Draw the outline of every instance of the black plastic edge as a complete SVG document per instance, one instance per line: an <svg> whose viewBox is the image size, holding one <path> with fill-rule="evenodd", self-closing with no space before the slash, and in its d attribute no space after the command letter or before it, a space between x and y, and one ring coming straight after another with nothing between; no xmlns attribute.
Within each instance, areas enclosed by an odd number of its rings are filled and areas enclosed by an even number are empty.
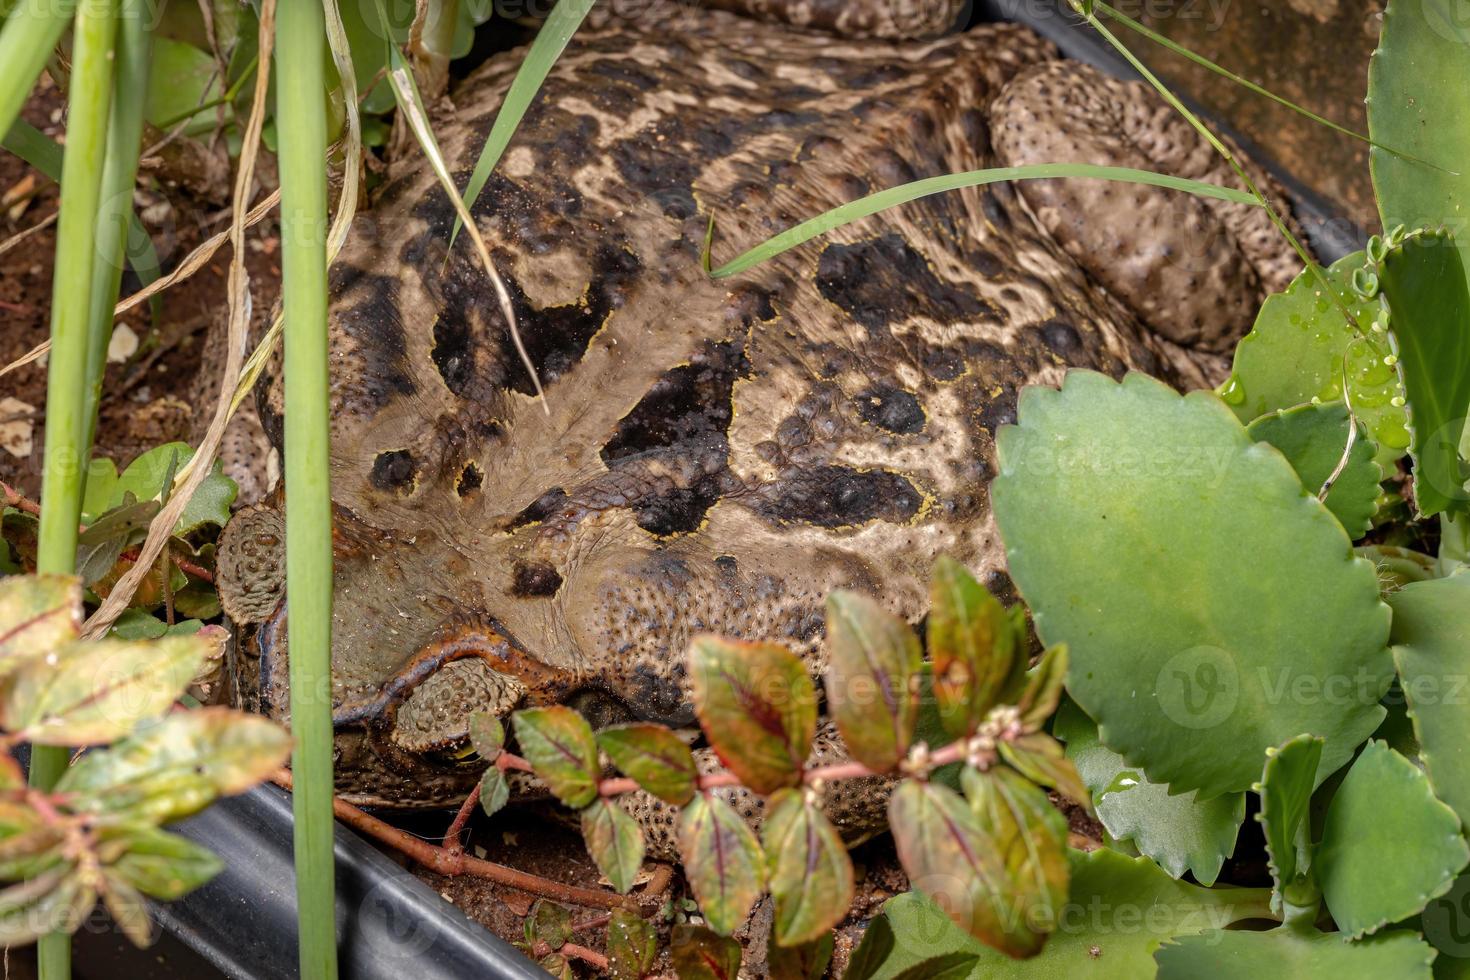
<svg viewBox="0 0 1470 980"><path fill-rule="evenodd" d="M292 851L292 813L290 795L268 784L217 804L169 829L210 848L225 864L222 874L178 902L155 905L153 912L159 924L227 976L239 980L277 980L298 975L296 905ZM544 980L546 974L514 948L469 919L417 878L344 826L337 825L335 841L340 976L354 980L458 980L470 977Z"/></svg>
<svg viewBox="0 0 1470 980"><path fill-rule="evenodd" d="M1327 199L1297 179L1258 145L1216 117L1187 96L1180 94L1181 101L1209 120L1217 131L1226 134L1275 178L1287 192L1293 211L1303 230L1306 245L1321 262L1330 263L1362 247L1367 233ZM1126 60L1072 11L1063 0L976 0L975 11L981 21L1007 20L1024 24L1057 46L1064 56L1092 65L1119 79L1135 80L1141 77Z"/></svg>

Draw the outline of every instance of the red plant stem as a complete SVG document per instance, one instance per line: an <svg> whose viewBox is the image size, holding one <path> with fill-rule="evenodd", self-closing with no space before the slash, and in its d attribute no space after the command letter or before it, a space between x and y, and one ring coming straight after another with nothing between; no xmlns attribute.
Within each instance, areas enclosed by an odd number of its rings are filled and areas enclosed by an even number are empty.
<svg viewBox="0 0 1470 980"><path fill-rule="evenodd" d="M605 972L609 967L609 962L606 956L588 948L568 942L555 949L543 941L538 943L532 951L539 960L552 953L558 953L570 959L576 959L585 962L600 972Z"/></svg>
<svg viewBox="0 0 1470 980"><path fill-rule="evenodd" d="M452 852L461 852L463 848L462 833L478 802L481 794L480 784L476 783L456 814L443 839L443 847Z"/></svg>
<svg viewBox="0 0 1470 980"><path fill-rule="evenodd" d="M169 557L175 566L186 573L194 576L213 585L214 577L210 571L178 555L170 553ZM135 561L140 557L140 549L131 549L124 552L119 556L120 560Z"/></svg>
<svg viewBox="0 0 1470 980"><path fill-rule="evenodd" d="M3 491L6 506L10 506L34 516L39 516L40 512L39 504L22 495L7 483L0 481L0 491Z"/></svg>

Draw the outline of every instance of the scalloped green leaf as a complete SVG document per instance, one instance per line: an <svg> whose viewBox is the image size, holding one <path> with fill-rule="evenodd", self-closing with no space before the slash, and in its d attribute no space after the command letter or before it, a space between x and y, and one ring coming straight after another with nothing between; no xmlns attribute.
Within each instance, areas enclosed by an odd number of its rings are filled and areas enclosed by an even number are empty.
<svg viewBox="0 0 1470 980"><path fill-rule="evenodd" d="M1321 759L1323 741L1319 737L1304 735L1288 741L1279 748L1268 749L1261 782L1256 788L1262 802L1256 819L1262 825L1273 884L1273 903L1279 910L1284 891L1309 870L1311 861L1309 810Z"/></svg>
<svg viewBox="0 0 1470 980"><path fill-rule="evenodd" d="M1098 723L1101 740L1154 781L1205 798L1246 790L1257 780L1264 750L1305 731L1348 750L1383 717L1379 702L1394 676L1386 643L1389 621L1372 564L1356 558L1339 522L1312 496L1279 452L1253 442L1223 403L1209 391L1180 396L1159 381L1134 373L1118 383L1098 373L1073 370L1060 390L1032 387L1022 392L1018 424L1004 428L998 438L1001 472L992 485L992 501L1013 578L1032 609L1037 632L1047 644L1067 642L1071 656L1069 695Z"/></svg>
<svg viewBox="0 0 1470 980"><path fill-rule="evenodd" d="M922 657L917 637L909 625L867 596L836 589L827 599L827 645L830 660L825 678L829 709L854 759L876 771L886 771L904 758L910 746L918 717L919 679Z"/></svg>
<svg viewBox="0 0 1470 980"><path fill-rule="evenodd" d="M890 918L884 914L870 920L857 947L853 951L849 959L847 968L841 980L870 980L877 975L894 950L896 938Z"/></svg>
<svg viewBox="0 0 1470 980"><path fill-rule="evenodd" d="M1430 980L1435 952L1415 932L1397 930L1356 942L1346 942L1341 934L1294 928L1279 928L1266 931L1214 931L1201 935L1180 938L1162 946L1155 955L1158 980L1255 980L1260 977L1287 977L1297 980Z"/></svg>
<svg viewBox="0 0 1470 980"><path fill-rule="evenodd" d="M980 943L950 922L945 912L930 899L914 891L891 899L884 907L884 918L890 921L895 944L871 980L893 980L919 962L949 953L968 952L979 958L969 977L1014 980L1140 980L1154 975L1153 955L1161 943L1174 937L1190 935L1268 913L1269 889L1206 888L1172 878L1146 858L1127 856L1106 848L1089 853L1071 851L1071 894L1059 917L1060 926L1035 958L1018 961Z"/></svg>
<svg viewBox="0 0 1470 980"><path fill-rule="evenodd" d="M1010 681L1016 662L1017 637L1004 607L963 565L944 555L934 565L931 581L931 606L927 621L927 648L933 664L933 692L942 726L951 737L961 737L974 731Z"/></svg>
<svg viewBox="0 0 1470 980"><path fill-rule="evenodd" d="M798 783L815 734L817 714L815 687L802 661L786 648L775 644L734 641L712 636L697 636L691 644L689 673L694 709L701 727L722 762L750 789L763 795Z"/></svg>
<svg viewBox="0 0 1470 980"><path fill-rule="evenodd" d="M1057 715L1053 732L1066 743L1066 752L1092 795L1098 819L1114 839L1128 841L1176 879L1190 871L1201 884L1213 885L1226 858L1233 853L1247 807L1244 793L1226 794L1207 801L1199 801L1195 792L1170 795L1168 786L1153 783L1099 741L1095 725L1076 704L1066 701Z"/></svg>
<svg viewBox="0 0 1470 980"><path fill-rule="evenodd" d="M614 801L604 798L600 798L581 811L581 829L588 851L602 874L619 894L626 894L631 888L641 867L645 851L645 843L641 829L636 821Z"/></svg>
<svg viewBox="0 0 1470 980"><path fill-rule="evenodd" d="M592 730L586 720L574 710L560 705L516 711L512 716L512 724L521 753L532 765L536 773L559 800L574 809L585 807L596 798L600 770L597 748Z"/></svg>
<svg viewBox="0 0 1470 980"><path fill-rule="evenodd" d="M1412 583L1387 597L1394 614L1392 637L1400 681L1420 749L1418 754L1436 796L1454 809L1465 826L1470 827L1470 573L1452 577Z"/></svg>
<svg viewBox="0 0 1470 980"><path fill-rule="evenodd" d="M1466 513L1470 495L1465 488L1470 473L1462 463L1459 452L1470 404L1470 299L1462 257L1448 232L1423 232L1409 236L1401 245L1389 248L1378 267L1383 299L1389 309L1389 328L1400 360L1409 416L1415 499L1418 514L1428 516L1443 512Z"/></svg>
<svg viewBox="0 0 1470 980"><path fill-rule="evenodd" d="M1412 160L1375 147L1370 150L1370 169L1383 228L1462 226L1470 198L1470 119L1470 102L1464 98L1464 80L1470 76L1470 23L1459 0L1389 0L1384 13L1379 46L1371 58L1368 74L1367 120L1370 137L1381 146L1393 147ZM1470 270L1470 241L1460 241L1458 250Z"/></svg>
<svg viewBox="0 0 1470 980"><path fill-rule="evenodd" d="M179 472L193 458L194 450L185 443L177 442L155 447L133 460L118 477L112 489L114 507L123 502L125 493L132 493L140 502L160 499L165 479ZM182 511L174 533L184 535L206 524L222 526L228 521L231 506L237 494L236 484L223 474L221 464L217 459Z"/></svg>
<svg viewBox="0 0 1470 980"><path fill-rule="evenodd" d="M1379 740L1371 740L1363 750L1336 791L1328 808L1313 867L1327 907L1341 931L1355 938L1418 913L1432 899L1450 890L1457 874L1470 860L1470 851L1461 835L1458 815L1434 796L1423 771Z"/></svg>
<svg viewBox="0 0 1470 980"><path fill-rule="evenodd" d="M597 743L620 771L637 782L640 788L675 806L681 806L689 802L694 793L698 773L692 753L687 744L663 726L650 723L635 723L604 728L597 733Z"/></svg>
<svg viewBox="0 0 1470 980"><path fill-rule="evenodd" d="M770 890L775 902L773 938L780 946L795 946L808 943L829 932L846 915L854 896L854 872L844 843L814 797L801 790L782 790L767 800L767 813L761 833Z"/></svg>
<svg viewBox="0 0 1470 980"><path fill-rule="evenodd" d="M1357 327L1348 323L1311 270L1302 271L1285 292L1271 295L1263 303L1251 332L1237 344L1231 376L1219 391L1243 424L1263 415L1314 401L1342 401L1345 366L1351 403L1377 449L1374 458L1385 468L1404 453L1409 443L1405 410L1391 401L1404 395L1397 373L1382 361L1390 352L1386 337L1369 329L1377 309L1376 302L1359 297L1352 288L1352 275L1364 265L1365 253L1357 251L1322 271L1369 339L1364 341Z"/></svg>
<svg viewBox="0 0 1470 980"><path fill-rule="evenodd" d="M1307 493L1316 495L1336 471L1346 447L1352 423L1345 403L1334 402L1325 404L1307 404L1265 415L1249 424L1246 431L1255 441L1269 443L1282 452L1297 473ZM1372 443L1360 433L1353 443L1347 464L1329 490L1324 502L1353 540L1360 538L1371 528L1383 470L1374 460Z"/></svg>
<svg viewBox="0 0 1470 980"><path fill-rule="evenodd" d="M690 887L710 928L721 935L727 935L743 923L762 891L764 884L764 856L754 832L726 801L709 793L699 793L682 811L679 822L679 852Z"/></svg>

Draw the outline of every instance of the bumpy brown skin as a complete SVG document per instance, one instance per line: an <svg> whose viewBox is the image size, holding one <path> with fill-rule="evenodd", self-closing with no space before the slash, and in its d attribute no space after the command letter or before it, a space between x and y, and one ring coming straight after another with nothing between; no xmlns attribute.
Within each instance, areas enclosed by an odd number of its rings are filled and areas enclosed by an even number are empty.
<svg viewBox="0 0 1470 980"><path fill-rule="evenodd" d="M1021 112L1008 85L1054 60L1053 48L1022 28L998 25L934 41L849 41L655 1L633 22L594 13L549 78L473 212L514 297L521 330L547 390L548 415L535 400L466 235L445 258L453 211L426 168L402 164L372 214L360 217L333 278L333 483L338 522L334 665L341 791L359 803L447 804L472 786L476 769L451 758L472 710L566 700L608 722L631 717L688 722L683 661L689 638L701 631L787 642L821 672L824 596L833 588L863 589L912 621L923 613L930 564L946 551L1004 590L1003 555L987 503L996 428L1012 419L1022 385L1057 382L1067 367L1147 371L1188 387L1213 380L1220 358L1161 339L1083 269L1040 223L1057 226L1057 192L999 185L929 197L837 231L730 280L711 281L699 261L709 215L717 215L717 263L805 218L864 194L923 176L1008 163L992 146L991 106ZM257 557L253 570L220 583L228 612L258 628L235 670L270 715L286 717L284 610L262 613L271 570ZM463 185L520 57L488 63L453 95L459 110L436 128ZM1138 218L1179 205L1170 192L1128 189L1130 207L1074 216L1136 256L1148 248ZM1241 247L1269 246L1270 258L1241 261L1227 248L1200 279L1205 305L1261 293L1259 267L1283 260L1280 248L1248 238ZM1040 121L1076 132L1079 153L1116 127L1117 112L1059 118L1056 99ZM1116 90L1082 67L1068 64L1049 84L1150 104L1141 88ZM856 837L882 797L847 788L831 806ZM222 554L246 550L272 519L258 509L242 513L225 532ZM273 383L260 404L267 433L280 443L279 390ZM1146 267L1143 281L1176 284L1178 278ZM1228 224L1204 232L1236 241Z"/></svg>

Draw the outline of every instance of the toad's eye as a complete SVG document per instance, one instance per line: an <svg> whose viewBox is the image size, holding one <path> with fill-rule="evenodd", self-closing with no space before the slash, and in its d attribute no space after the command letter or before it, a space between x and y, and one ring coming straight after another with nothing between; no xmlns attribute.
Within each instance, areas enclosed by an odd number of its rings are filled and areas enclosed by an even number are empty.
<svg viewBox="0 0 1470 980"><path fill-rule="evenodd" d="M584 717L595 732L614 725L640 720L623 701L602 691L591 689L575 692L565 703Z"/></svg>

